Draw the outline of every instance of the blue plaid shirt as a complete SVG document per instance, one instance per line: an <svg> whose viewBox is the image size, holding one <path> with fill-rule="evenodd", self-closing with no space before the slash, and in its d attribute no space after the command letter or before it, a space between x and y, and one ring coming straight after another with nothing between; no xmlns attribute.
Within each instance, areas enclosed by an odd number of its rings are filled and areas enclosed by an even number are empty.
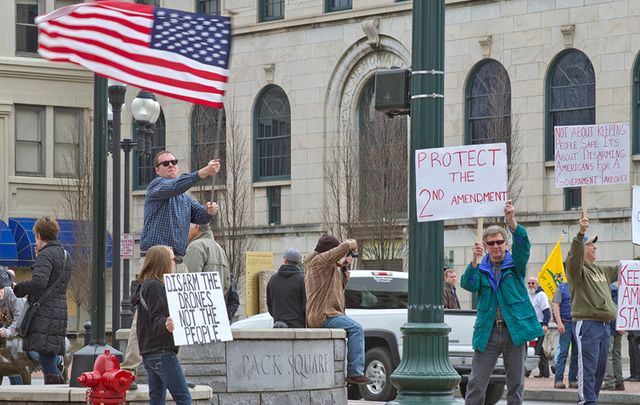
<svg viewBox="0 0 640 405"><path fill-rule="evenodd" d="M144 207L144 220L140 245L141 251L146 251L154 245L166 245L172 247L175 255L184 257L188 243L188 234L190 223L205 224L213 218L207 212L206 208L185 192L197 183L199 179L197 171L174 179L159 177L154 178L147 188Z"/></svg>

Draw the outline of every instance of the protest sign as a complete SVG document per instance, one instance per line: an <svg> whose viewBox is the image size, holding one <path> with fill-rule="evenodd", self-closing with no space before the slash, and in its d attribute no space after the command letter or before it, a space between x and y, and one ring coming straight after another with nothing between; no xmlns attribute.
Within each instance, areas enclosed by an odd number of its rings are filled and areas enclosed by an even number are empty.
<svg viewBox="0 0 640 405"><path fill-rule="evenodd" d="M625 184L629 182L630 174L629 151L629 127L627 123L610 123L610 124L559 126L554 127L555 149L555 178L556 188L600 185Z"/></svg>
<svg viewBox="0 0 640 405"><path fill-rule="evenodd" d="M458 218L464 218L490 216L503 216L505 205L508 199L507 192L507 152L505 143L498 144L485 144L415 150L416 188L416 210L418 222L422 222Z"/></svg>
<svg viewBox="0 0 640 405"><path fill-rule="evenodd" d="M633 186L632 209L631 219L632 223L632 242L635 244L640 244L640 187L636 186Z"/></svg>
<svg viewBox="0 0 640 405"><path fill-rule="evenodd" d="M640 308L640 261L622 260L619 265L618 290L618 301L616 325L616 330L640 330L640 318L639 314Z"/></svg>
<svg viewBox="0 0 640 405"><path fill-rule="evenodd" d="M172 273L164 275L164 279L170 316L173 320L175 328L173 335L175 344L179 346L233 340L228 319L221 280L218 272L203 272L201 273Z"/></svg>
<svg viewBox="0 0 640 405"><path fill-rule="evenodd" d="M135 246L134 235L130 233L122 233L121 236L121 250L120 255L121 259L132 259L134 256L134 250Z"/></svg>

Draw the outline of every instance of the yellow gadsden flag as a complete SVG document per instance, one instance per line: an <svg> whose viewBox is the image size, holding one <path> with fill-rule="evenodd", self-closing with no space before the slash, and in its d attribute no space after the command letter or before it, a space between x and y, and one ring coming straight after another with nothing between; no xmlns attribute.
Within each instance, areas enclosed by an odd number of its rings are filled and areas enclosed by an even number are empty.
<svg viewBox="0 0 640 405"><path fill-rule="evenodd" d="M551 301L552 299L557 287L560 284L566 280L564 269L563 258L560 244L565 235L564 232L556 244L537 277L539 284L548 296Z"/></svg>

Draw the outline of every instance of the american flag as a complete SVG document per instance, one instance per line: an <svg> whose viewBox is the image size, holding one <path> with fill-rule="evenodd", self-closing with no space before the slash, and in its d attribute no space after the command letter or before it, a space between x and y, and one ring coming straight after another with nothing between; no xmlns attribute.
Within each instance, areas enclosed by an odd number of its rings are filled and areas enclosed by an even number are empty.
<svg viewBox="0 0 640 405"><path fill-rule="evenodd" d="M145 5L112 1L98 1L67 6L35 19L39 29L38 53L47 60L71 62L82 66L100 75L141 88L171 97L216 108L221 108L229 74L230 39L231 25L228 17L199 14Z"/></svg>

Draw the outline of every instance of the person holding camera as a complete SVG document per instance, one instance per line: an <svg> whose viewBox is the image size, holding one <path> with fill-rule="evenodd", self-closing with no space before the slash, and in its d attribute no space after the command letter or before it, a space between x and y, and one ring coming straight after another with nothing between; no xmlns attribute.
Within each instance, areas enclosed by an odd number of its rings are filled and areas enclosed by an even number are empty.
<svg viewBox="0 0 640 405"><path fill-rule="evenodd" d="M320 238L313 252L305 261L305 283L307 299L306 312L306 319L307 327L314 328L329 328L344 329L347 334L347 384L370 384L371 380L364 375L364 336L362 328L357 322L345 315L345 290L349 276L349 268L358 245L354 239L348 239L341 243L332 235L324 234Z"/></svg>

